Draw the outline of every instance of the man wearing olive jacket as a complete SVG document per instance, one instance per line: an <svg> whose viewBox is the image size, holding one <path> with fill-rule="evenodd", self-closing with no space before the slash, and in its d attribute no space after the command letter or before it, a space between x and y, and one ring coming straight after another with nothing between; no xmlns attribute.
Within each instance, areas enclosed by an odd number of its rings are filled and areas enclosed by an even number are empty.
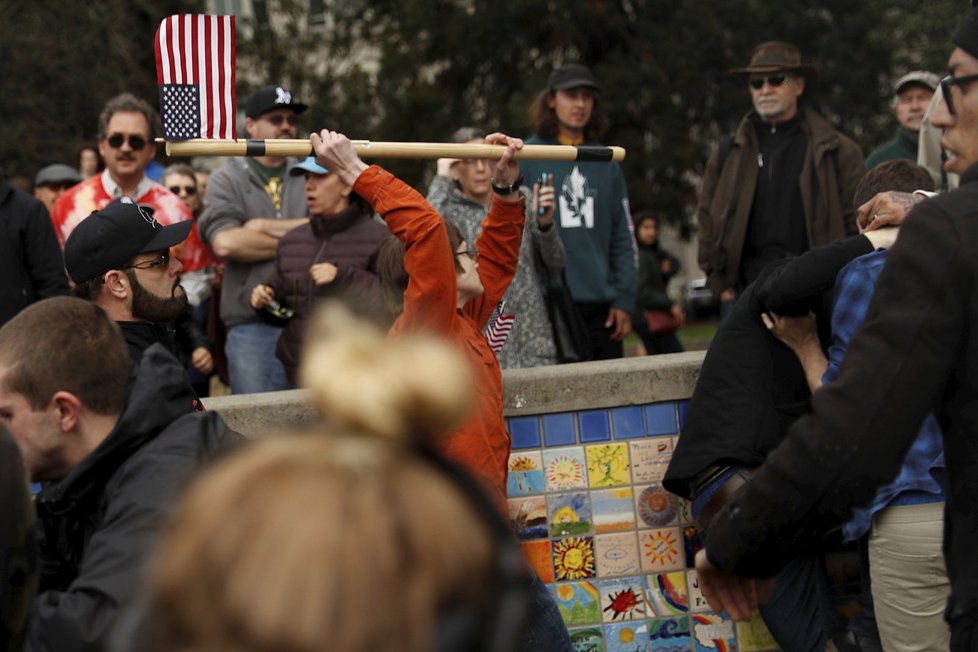
<svg viewBox="0 0 978 652"><path fill-rule="evenodd" d="M769 262L857 234L852 198L856 187L864 172L862 152L856 143L833 128L819 113L801 103L807 85L814 83L815 68L802 62L799 50L789 43L767 42L756 47L748 67L730 71L748 85L754 109L743 118L732 138L724 138L707 163L696 216L699 229L699 264L706 274L709 288L724 302L724 315L737 297Z"/></svg>

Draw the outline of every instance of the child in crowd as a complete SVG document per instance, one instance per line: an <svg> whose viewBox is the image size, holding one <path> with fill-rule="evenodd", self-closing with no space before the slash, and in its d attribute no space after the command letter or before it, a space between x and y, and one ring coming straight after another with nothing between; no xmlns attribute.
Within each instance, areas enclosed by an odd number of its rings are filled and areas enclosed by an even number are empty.
<svg viewBox="0 0 978 652"><path fill-rule="evenodd" d="M667 292L668 281L680 270L680 263L678 259L660 246L658 241L659 217L653 212L643 212L636 215L635 225L639 256L639 280L636 301L636 313L632 317L633 328L639 335L648 355L680 352L684 350L675 333L685 322L685 313L680 305L672 301Z"/></svg>

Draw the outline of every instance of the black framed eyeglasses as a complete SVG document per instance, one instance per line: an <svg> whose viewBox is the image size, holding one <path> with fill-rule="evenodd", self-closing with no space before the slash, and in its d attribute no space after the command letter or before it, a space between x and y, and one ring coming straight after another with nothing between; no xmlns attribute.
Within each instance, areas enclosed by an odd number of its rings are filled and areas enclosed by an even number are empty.
<svg viewBox="0 0 978 652"><path fill-rule="evenodd" d="M462 255L466 255L474 262L478 262L480 254L477 248L471 247L465 251L461 252L456 252L455 255L457 257Z"/></svg>
<svg viewBox="0 0 978 652"><path fill-rule="evenodd" d="M106 139L107 144L114 149L118 149L122 147L124 143L128 141L129 147L135 151L140 151L146 146L147 140L141 136L137 135L133 135L113 134Z"/></svg>
<svg viewBox="0 0 978 652"><path fill-rule="evenodd" d="M778 73L765 76L751 76L749 80L749 85L754 89L759 90L763 88L765 82L773 87L777 87L784 86L790 78L789 73Z"/></svg>
<svg viewBox="0 0 978 652"><path fill-rule="evenodd" d="M197 192L197 188L193 186L169 186L168 190L175 194L179 195L183 192L190 196L194 196Z"/></svg>
<svg viewBox="0 0 978 652"><path fill-rule="evenodd" d="M940 85L942 92L949 114L956 115L956 113L953 102L951 90L953 86L962 86L962 95L964 91L963 85L969 84L978 80L978 74L973 74L956 77L952 76L946 77L940 81Z"/></svg>
<svg viewBox="0 0 978 652"><path fill-rule="evenodd" d="M150 269L158 267L166 268L169 264L171 259L169 249L157 258L139 263L132 264L121 267L120 269Z"/></svg>

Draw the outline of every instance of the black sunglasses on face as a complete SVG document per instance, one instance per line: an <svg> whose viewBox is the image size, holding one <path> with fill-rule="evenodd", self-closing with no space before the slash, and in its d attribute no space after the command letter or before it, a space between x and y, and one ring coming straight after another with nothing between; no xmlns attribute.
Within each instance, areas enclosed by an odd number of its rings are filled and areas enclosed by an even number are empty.
<svg viewBox="0 0 978 652"><path fill-rule="evenodd" d="M779 87L786 84L790 77L787 73L780 73L766 76L752 76L749 80L749 85L753 88L759 90L763 88L765 82L773 87Z"/></svg>
<svg viewBox="0 0 978 652"><path fill-rule="evenodd" d="M189 196L194 196L197 192L197 188L192 186L171 186L167 188L173 193L179 195L184 192Z"/></svg>
<svg viewBox="0 0 978 652"><path fill-rule="evenodd" d="M954 115L956 114L952 98L952 86L962 86L961 92L964 93L963 85L978 81L978 74L973 74L957 77L949 76L940 81L943 97L948 109L949 114Z"/></svg>
<svg viewBox="0 0 978 652"><path fill-rule="evenodd" d="M282 125L285 121L291 126L297 125L297 116L293 114L289 115L276 114L276 115L265 116L264 119L266 120L276 127Z"/></svg>
<svg viewBox="0 0 978 652"><path fill-rule="evenodd" d="M115 149L121 148L127 140L130 148L135 151L140 151L146 146L147 142L144 138L138 135L129 135L115 134L106 139L109 146Z"/></svg>

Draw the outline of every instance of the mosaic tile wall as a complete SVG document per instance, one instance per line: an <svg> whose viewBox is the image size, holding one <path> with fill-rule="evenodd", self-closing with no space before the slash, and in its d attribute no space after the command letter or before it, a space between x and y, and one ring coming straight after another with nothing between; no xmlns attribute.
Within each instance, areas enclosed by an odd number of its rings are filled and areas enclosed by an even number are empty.
<svg viewBox="0 0 978 652"><path fill-rule="evenodd" d="M634 651L677 652L759 652L778 648L759 619L741 625L711 611L699 591L693 566L694 553L701 547L701 538L689 515L687 503L664 490L661 483L685 415L687 401L672 402L506 419L513 442L508 479L510 517L525 555L552 592L578 651L604 652Z"/></svg>

